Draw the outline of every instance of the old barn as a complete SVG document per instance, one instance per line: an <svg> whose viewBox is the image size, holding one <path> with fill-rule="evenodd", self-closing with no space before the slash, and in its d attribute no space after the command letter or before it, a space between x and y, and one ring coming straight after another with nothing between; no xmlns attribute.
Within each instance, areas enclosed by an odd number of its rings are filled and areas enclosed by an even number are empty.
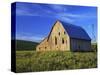
<svg viewBox="0 0 100 75"><path fill-rule="evenodd" d="M63 51L90 51L91 49L91 40L89 36L84 29L78 26L77 26L67 23L57 20L54 24L49 34L45 39L40 42L40 43L36 48L37 51L58 51L56 50Z"/></svg>

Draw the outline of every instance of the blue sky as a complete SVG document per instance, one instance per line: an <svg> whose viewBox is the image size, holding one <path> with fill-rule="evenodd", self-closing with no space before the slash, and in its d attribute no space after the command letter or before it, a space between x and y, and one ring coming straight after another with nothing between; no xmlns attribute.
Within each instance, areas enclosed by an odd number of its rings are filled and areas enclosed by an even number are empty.
<svg viewBox="0 0 100 75"><path fill-rule="evenodd" d="M18 39L25 40L34 41L38 42L42 40L47 36L48 36L49 33L51 28L57 19L58 20L64 21L75 25L76 25L80 26L85 29L85 30L89 35L92 39L92 41L96 41L97 37L97 8L95 7L78 6L70 5L61 5L47 4L31 3L17 2L16 5L16 38Z"/></svg>

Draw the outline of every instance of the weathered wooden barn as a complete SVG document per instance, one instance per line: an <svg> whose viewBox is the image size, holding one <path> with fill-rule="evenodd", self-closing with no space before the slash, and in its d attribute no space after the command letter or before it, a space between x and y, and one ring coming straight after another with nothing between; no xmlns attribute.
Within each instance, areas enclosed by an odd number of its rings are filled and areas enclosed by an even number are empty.
<svg viewBox="0 0 100 75"><path fill-rule="evenodd" d="M78 26L77 26L67 23L57 20L54 24L48 36L42 41L40 43L36 48L37 51L57 51L55 50L64 51L87 51L91 50L91 40L89 36L84 29Z"/></svg>

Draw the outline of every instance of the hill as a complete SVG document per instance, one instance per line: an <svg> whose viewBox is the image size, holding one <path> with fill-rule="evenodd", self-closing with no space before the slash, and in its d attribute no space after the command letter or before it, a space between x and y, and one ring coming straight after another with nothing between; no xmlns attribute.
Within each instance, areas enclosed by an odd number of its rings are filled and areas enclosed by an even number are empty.
<svg viewBox="0 0 100 75"><path fill-rule="evenodd" d="M21 50L36 50L36 47L38 43L36 42L29 41L21 40L16 40L16 50L20 51Z"/></svg>

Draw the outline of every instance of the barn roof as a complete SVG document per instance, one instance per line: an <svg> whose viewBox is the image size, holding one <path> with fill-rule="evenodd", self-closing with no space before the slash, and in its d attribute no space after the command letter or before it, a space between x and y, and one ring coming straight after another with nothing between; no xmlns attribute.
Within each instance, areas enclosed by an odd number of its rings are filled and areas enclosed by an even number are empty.
<svg viewBox="0 0 100 75"><path fill-rule="evenodd" d="M68 34L71 38L82 39L87 40L91 40L91 39L87 33L82 27L78 26L68 23L61 21L60 21Z"/></svg>

